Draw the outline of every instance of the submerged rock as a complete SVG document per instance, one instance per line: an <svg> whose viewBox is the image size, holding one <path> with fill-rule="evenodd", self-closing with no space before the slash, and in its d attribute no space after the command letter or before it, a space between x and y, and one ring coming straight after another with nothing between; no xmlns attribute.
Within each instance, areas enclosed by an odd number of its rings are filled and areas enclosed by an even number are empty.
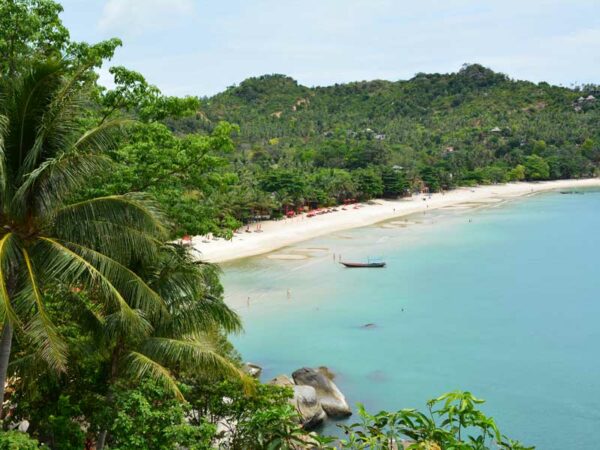
<svg viewBox="0 0 600 450"><path fill-rule="evenodd" d="M373 371L372 371L367 374L367 378L371 381L376 382L384 382L388 380L388 376L386 374L383 370L375 370Z"/></svg>
<svg viewBox="0 0 600 450"><path fill-rule="evenodd" d="M346 417L353 414L344 396L338 388L325 373L324 369L316 370L312 368L301 368L292 374L294 382L299 386L310 386L315 389L317 398L326 414L331 417Z"/></svg>

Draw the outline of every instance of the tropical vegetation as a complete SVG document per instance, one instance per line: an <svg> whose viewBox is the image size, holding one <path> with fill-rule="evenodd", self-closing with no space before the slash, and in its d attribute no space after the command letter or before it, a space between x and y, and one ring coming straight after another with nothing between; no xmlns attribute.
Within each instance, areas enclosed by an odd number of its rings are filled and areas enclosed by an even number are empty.
<svg viewBox="0 0 600 450"><path fill-rule="evenodd" d="M600 161L600 132L597 125L600 118L600 89L596 84L569 88L515 80L477 64L466 64L454 74L418 74L406 81L368 81L309 88L284 75L266 75L245 80L212 97L202 99L197 115L167 120L169 127L179 133L210 132L223 120L238 124L239 130L234 136L237 151L221 155L229 161L228 171L237 179L232 214L239 221L248 221L254 214L277 216L292 209L336 204L348 199L366 200L375 197L393 198L424 190L431 192L479 184L589 177L597 175Z"/></svg>
<svg viewBox="0 0 600 450"><path fill-rule="evenodd" d="M138 73L123 67L111 67L115 85L110 90L98 84L97 69L108 62L121 43L117 38L94 44L74 42L60 20L61 6L52 0L0 0L0 387L0 449L105 449L157 449L394 448L402 442L414 449L525 449L501 434L495 422L478 409L482 401L467 392L450 393L428 402L428 413L409 410L371 415L359 406L360 423L344 426L342 439L310 434L300 426L290 390L259 383L248 375L227 336L243 329L239 317L224 302L218 267L203 262L173 240L177 235L213 233L226 236L258 215L277 217L289 211L376 197L397 197L419 190L436 191L471 184L589 176L597 173L600 155L598 87L583 86L572 89L513 80L478 65L467 65L455 74L419 74L409 81L372 81L308 89L282 74L251 78L211 98L165 96Z"/></svg>

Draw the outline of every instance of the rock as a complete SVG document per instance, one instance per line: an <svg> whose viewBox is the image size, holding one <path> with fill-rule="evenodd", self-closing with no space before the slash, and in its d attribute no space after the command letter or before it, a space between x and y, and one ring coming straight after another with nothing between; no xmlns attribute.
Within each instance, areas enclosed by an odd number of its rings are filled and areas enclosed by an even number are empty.
<svg viewBox="0 0 600 450"><path fill-rule="evenodd" d="M302 426L308 430L313 429L320 425L327 417L317 396L316 390L311 386L303 385L301 386L294 386L294 406L300 414L302 419Z"/></svg>
<svg viewBox="0 0 600 450"><path fill-rule="evenodd" d="M230 420L225 418L221 418L216 424L216 430L214 443L217 445L217 448L226 448L228 444L235 435L237 427L237 422L234 420Z"/></svg>
<svg viewBox="0 0 600 450"><path fill-rule="evenodd" d="M251 377L255 378L259 378L262 372L262 367L259 366L255 364L248 362L244 364L244 369Z"/></svg>
<svg viewBox="0 0 600 450"><path fill-rule="evenodd" d="M29 429L30 423L28 420L21 420L23 421L10 423L8 426L8 429L13 430L17 430L17 431L25 433Z"/></svg>
<svg viewBox="0 0 600 450"><path fill-rule="evenodd" d="M291 374L297 386L311 386L315 389L317 397L327 415L331 417L346 417L352 414L351 410L344 396L333 382L325 375L323 370L317 370L310 368L302 368Z"/></svg>
<svg viewBox="0 0 600 450"><path fill-rule="evenodd" d="M370 381L379 383L384 382L388 380L388 376L386 374L383 370L376 370L369 372L367 375L367 377Z"/></svg>
<svg viewBox="0 0 600 450"><path fill-rule="evenodd" d="M328 367L324 366L320 366L317 370L318 371L328 378L329 380L333 380L335 379L335 375Z"/></svg>
<svg viewBox="0 0 600 450"><path fill-rule="evenodd" d="M279 375L270 381L269 384L284 387L292 388L294 395L290 402L301 416L301 424L306 429L313 429L322 423L327 417L327 416L320 403L317 396L316 391L312 386L301 386L295 385L291 379L285 375Z"/></svg>
<svg viewBox="0 0 600 450"><path fill-rule="evenodd" d="M278 375L270 381L269 382L268 384L285 387L292 387L294 386L294 382L286 375Z"/></svg>

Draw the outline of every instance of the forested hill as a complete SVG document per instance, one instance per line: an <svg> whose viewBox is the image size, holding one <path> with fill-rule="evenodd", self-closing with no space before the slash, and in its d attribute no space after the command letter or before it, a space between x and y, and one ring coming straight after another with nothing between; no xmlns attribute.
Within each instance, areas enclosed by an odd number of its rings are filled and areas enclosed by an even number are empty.
<svg viewBox="0 0 600 450"><path fill-rule="evenodd" d="M156 194L183 230L195 234L228 231L257 216L277 216L302 208L337 204L349 199L365 200L376 197L395 198L417 190L437 191L461 186L515 181L589 177L600 174L600 94L598 86L586 86L574 89L514 80L479 65L466 65L455 74L419 74L407 81L373 81L309 88L284 75L269 75L248 79L211 98L202 99L193 114L167 119L165 123L178 137L169 148L162 137L143 133L126 153L124 163L138 179L146 169L152 181L158 172L179 174L177 178L167 177ZM185 146L196 138L206 143L203 160ZM188 163L176 163L168 150L174 155L186 155ZM233 134L233 142L228 139L232 128L222 121L240 126ZM159 149L150 165L147 148Z"/></svg>
<svg viewBox="0 0 600 450"><path fill-rule="evenodd" d="M534 153L549 161L551 172L547 178L587 176L598 161L600 105L593 97L597 96L596 85L574 89L514 80L479 65L465 65L459 72L450 74L419 74L407 81L383 81L357 82L326 87L308 88L283 75L268 75L248 79L218 95L204 100L200 117L177 124L180 130L208 129L221 119L240 125L239 142L242 148L252 148L253 159L268 158L272 161L296 159L311 160L315 165L351 169L371 165L389 164L402 166L410 177L416 176L420 165L436 166L441 171L454 170L453 177L478 179L477 169L495 165L510 169L524 162L523 158Z"/></svg>
<svg viewBox="0 0 600 450"><path fill-rule="evenodd" d="M442 136L449 141L458 137L447 134L460 128L477 132L496 127L514 127L514 133L527 132L533 125L551 118L580 122L589 117L577 117L575 102L583 94L590 94L543 83L537 84L524 81L512 81L507 77L478 65L470 65L453 74L419 74L407 81L383 81L357 82L326 87L308 88L283 75L269 75L248 79L205 102L205 112L211 120L222 119L243 125L242 136L251 140L296 136L306 138L318 137L339 127L358 132L368 127L379 133L385 133L387 138L393 142L406 143L406 137L415 137L420 144L424 136L422 129L433 138ZM581 109L588 110L592 106L584 102Z"/></svg>

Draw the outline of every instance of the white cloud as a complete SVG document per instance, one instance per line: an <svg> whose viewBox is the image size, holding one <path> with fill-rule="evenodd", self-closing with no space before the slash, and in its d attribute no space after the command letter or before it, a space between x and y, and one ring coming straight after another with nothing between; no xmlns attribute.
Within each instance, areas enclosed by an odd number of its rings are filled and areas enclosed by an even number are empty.
<svg viewBox="0 0 600 450"><path fill-rule="evenodd" d="M144 33L146 31L160 29L164 29L175 25L178 19L194 12L194 0L107 0L104 6L101 17L98 23L98 28L104 32L115 32L135 35Z"/></svg>

